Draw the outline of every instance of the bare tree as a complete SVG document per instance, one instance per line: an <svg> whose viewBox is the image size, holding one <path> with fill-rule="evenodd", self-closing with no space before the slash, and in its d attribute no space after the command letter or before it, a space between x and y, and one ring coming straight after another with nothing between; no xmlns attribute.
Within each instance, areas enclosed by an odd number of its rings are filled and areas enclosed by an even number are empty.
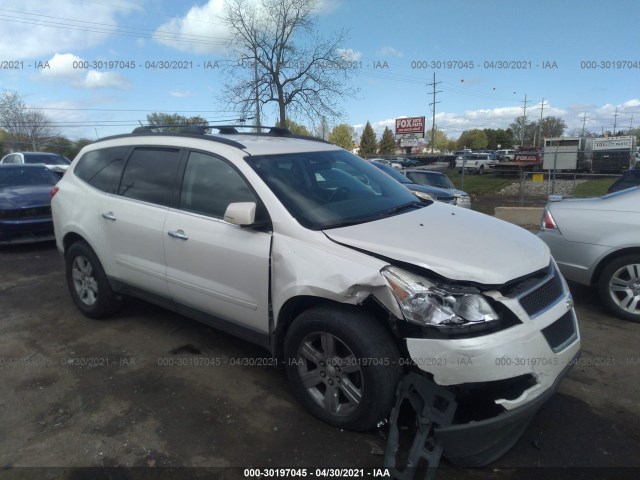
<svg viewBox="0 0 640 480"><path fill-rule="evenodd" d="M6 131L5 142L5 148L24 150L29 148L36 152L38 145L45 144L54 138L60 135L53 127L51 122L45 113L39 110L28 108L18 93L12 90L4 90L0 96L0 127Z"/></svg>
<svg viewBox="0 0 640 480"><path fill-rule="evenodd" d="M315 125L322 117L337 118L343 115L338 102L345 96L355 94L355 89L349 87L348 80L355 64L344 60L341 54L341 47L346 37L346 32L339 32L327 41L316 34L314 13L318 5L317 0L229 0L226 5L223 19L233 32L236 60L231 63L231 82L224 93L227 101L246 114L255 109L257 119L264 105L275 103L278 109L279 124L284 125L288 118L306 117Z"/></svg>

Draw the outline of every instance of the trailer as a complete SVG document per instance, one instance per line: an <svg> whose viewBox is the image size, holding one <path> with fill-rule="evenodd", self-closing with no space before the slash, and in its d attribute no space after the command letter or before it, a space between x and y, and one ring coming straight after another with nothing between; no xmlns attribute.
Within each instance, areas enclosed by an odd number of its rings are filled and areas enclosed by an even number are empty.
<svg viewBox="0 0 640 480"><path fill-rule="evenodd" d="M549 170L579 172L587 172L591 171L592 161L593 139L588 137L553 137L544 139L544 155L542 169Z"/></svg>
<svg viewBox="0 0 640 480"><path fill-rule="evenodd" d="M619 136L617 137L606 137L594 138L593 144L592 173L622 173L634 167L636 163L635 153L636 151L636 136Z"/></svg>

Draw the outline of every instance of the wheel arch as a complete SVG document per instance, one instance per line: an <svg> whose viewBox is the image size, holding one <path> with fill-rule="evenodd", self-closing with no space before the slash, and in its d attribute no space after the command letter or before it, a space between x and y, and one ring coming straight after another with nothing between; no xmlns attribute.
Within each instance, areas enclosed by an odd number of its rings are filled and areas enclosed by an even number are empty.
<svg viewBox="0 0 640 480"><path fill-rule="evenodd" d="M627 247L610 253L606 256L601 259L595 269L591 279L591 284L594 285L598 283L601 275L603 271L610 262L620 257L632 254L640 255L640 247Z"/></svg>
<svg viewBox="0 0 640 480"><path fill-rule="evenodd" d="M320 297L302 295L288 299L279 312L273 337L272 348L273 355L278 358L282 357L284 349L284 340L289 329L294 320L303 312L311 308L322 306L336 306L347 309L357 309L369 313L372 319L384 327L396 341L396 343L401 352L406 351L406 347L403 347L399 337L394 331L392 327L392 315L371 295L358 305L344 303Z"/></svg>

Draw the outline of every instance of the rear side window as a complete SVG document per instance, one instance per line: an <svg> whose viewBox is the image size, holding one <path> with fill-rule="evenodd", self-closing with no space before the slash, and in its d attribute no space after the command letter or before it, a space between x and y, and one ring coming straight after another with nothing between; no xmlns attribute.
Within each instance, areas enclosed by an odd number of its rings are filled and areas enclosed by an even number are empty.
<svg viewBox="0 0 640 480"><path fill-rule="evenodd" d="M123 165L130 147L116 147L105 149L92 151L85 154L80 158L74 170L74 174L94 187L107 193L116 193L117 186L122 172Z"/></svg>
<svg viewBox="0 0 640 480"><path fill-rule="evenodd" d="M192 152L189 156L185 172L180 199L180 209L222 219L229 204L237 202L257 202L256 197L238 172L231 166L219 158L198 152Z"/></svg>
<svg viewBox="0 0 640 480"><path fill-rule="evenodd" d="M180 150L176 149L154 148L137 148L132 153L125 167L117 194L126 197L165 206L170 206L172 202L172 194L180 161Z"/></svg>

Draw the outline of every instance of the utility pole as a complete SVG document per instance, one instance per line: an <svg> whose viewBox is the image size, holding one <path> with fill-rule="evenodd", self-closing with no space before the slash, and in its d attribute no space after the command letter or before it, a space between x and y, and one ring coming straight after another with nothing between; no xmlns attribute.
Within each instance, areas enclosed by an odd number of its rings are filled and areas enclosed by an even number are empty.
<svg viewBox="0 0 640 480"><path fill-rule="evenodd" d="M583 120L582 131L581 136L584 137L585 135L585 129L586 121L588 118L585 111L582 120Z"/></svg>
<svg viewBox="0 0 640 480"><path fill-rule="evenodd" d="M545 103L545 101L543 97L540 108L541 112L540 115L540 119L538 127L538 137L541 144L543 143L542 140L542 126L543 114ZM537 146L537 142L535 140L533 144Z"/></svg>
<svg viewBox="0 0 640 480"><path fill-rule="evenodd" d="M618 110L617 106L615 110L614 116L613 133L612 131L614 138L617 134L616 135L617 124Z"/></svg>
<svg viewBox="0 0 640 480"><path fill-rule="evenodd" d="M632 134L633 126L633 122L634 116L632 113L630 121L629 134L630 135Z"/></svg>
<svg viewBox="0 0 640 480"><path fill-rule="evenodd" d="M436 102L436 94L442 91L436 91L436 85L442 82L436 82L435 71L433 74L433 83L427 85L433 87L433 91L432 93L433 97L433 101L428 105L432 106L432 121L431 150L431 154L435 153L434 152L435 128L435 116L436 112L435 105L440 102Z"/></svg>
<svg viewBox="0 0 640 480"><path fill-rule="evenodd" d="M524 147L524 141L526 126L526 114L527 104L531 102L527 100L527 96L525 93L525 97L523 101L523 123L521 131L520 145Z"/></svg>
<svg viewBox="0 0 640 480"><path fill-rule="evenodd" d="M259 92L258 78L257 55L257 47L254 43L253 48L253 52L254 56L253 60L254 72L254 84L255 104L255 108L256 112L255 114L257 130L258 133L261 133L261 120L260 115ZM286 125L281 126L286 128Z"/></svg>

